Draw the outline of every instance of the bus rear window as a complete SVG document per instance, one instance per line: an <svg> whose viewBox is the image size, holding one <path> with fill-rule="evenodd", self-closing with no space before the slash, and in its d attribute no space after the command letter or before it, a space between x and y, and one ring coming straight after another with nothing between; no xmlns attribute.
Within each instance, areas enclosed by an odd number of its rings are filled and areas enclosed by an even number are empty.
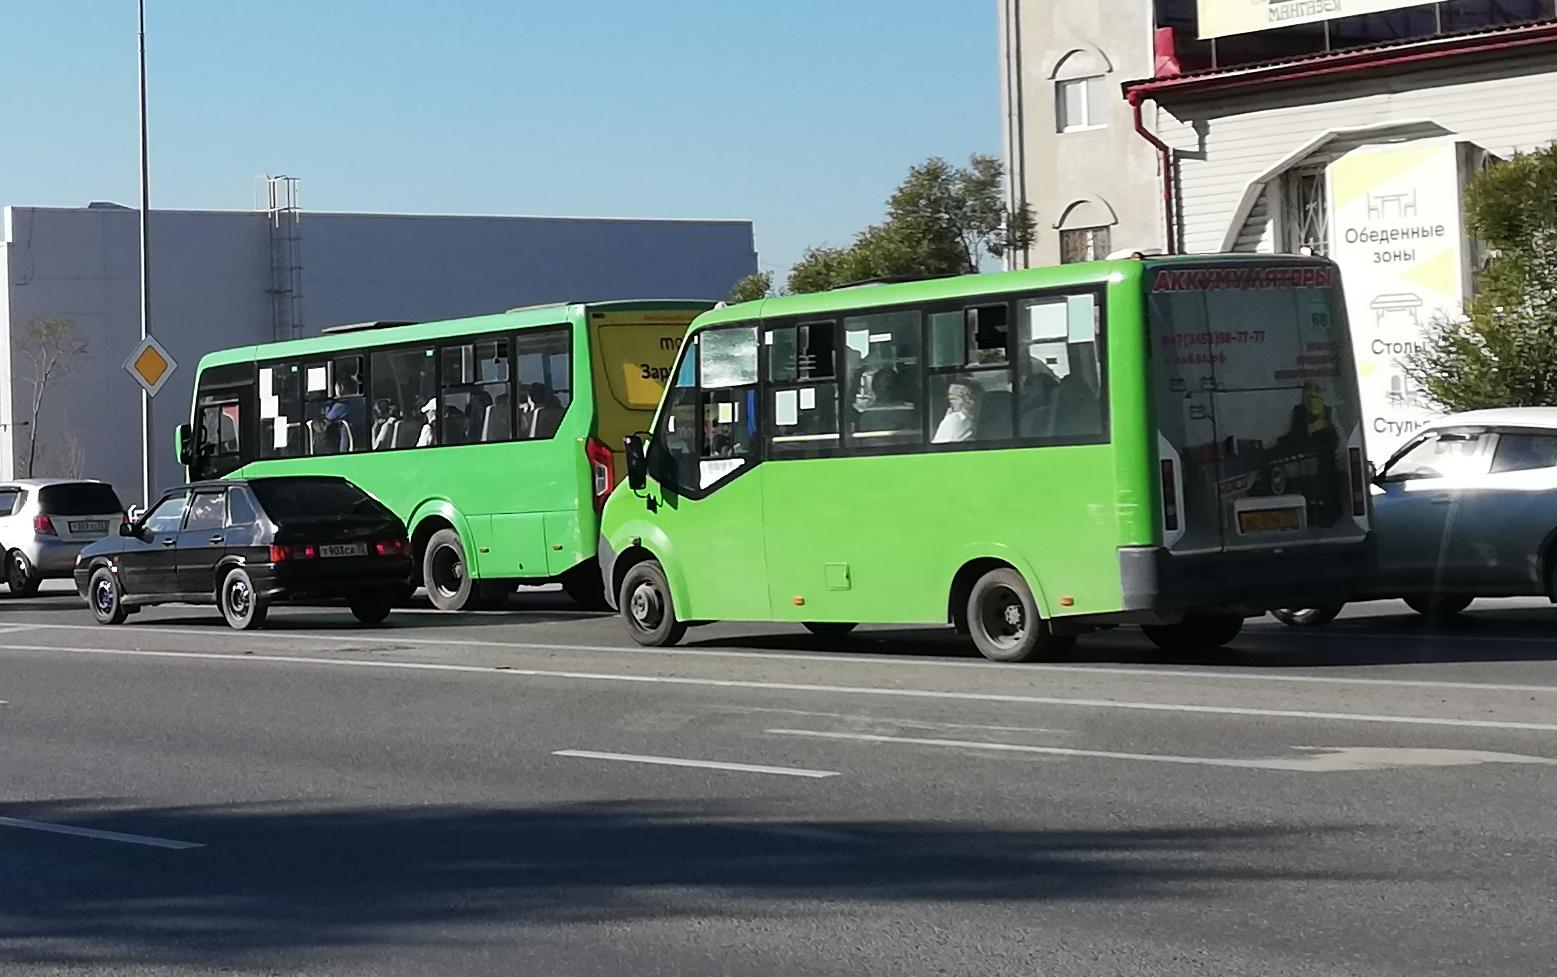
<svg viewBox="0 0 1557 977"><path fill-rule="evenodd" d="M627 409L651 412L657 406L693 315L689 312L682 321L601 325L595 335L596 356L606 375L606 381L616 402Z"/></svg>

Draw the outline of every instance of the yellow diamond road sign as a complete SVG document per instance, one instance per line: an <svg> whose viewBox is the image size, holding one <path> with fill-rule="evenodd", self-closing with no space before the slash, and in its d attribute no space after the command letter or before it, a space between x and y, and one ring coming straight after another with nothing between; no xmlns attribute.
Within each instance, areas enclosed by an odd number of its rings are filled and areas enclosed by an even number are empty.
<svg viewBox="0 0 1557 977"><path fill-rule="evenodd" d="M176 363L171 356L154 338L148 336L136 346L124 364L124 368L146 391L148 395L155 396L176 368Z"/></svg>

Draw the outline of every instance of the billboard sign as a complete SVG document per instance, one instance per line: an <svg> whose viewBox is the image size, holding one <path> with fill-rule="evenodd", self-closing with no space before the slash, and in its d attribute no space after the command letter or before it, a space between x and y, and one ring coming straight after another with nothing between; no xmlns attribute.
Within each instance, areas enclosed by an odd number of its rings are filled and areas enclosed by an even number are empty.
<svg viewBox="0 0 1557 977"><path fill-rule="evenodd" d="M1406 376L1402 366L1421 345L1432 322L1464 314L1466 251L1460 205L1462 178L1460 145L1451 140L1426 140L1399 144L1358 148L1332 163L1328 171L1331 220L1331 258L1341 266L1358 369L1369 454L1380 463L1436 412Z"/></svg>
<svg viewBox="0 0 1557 977"><path fill-rule="evenodd" d="M1422 0L1198 0L1198 18L1200 37L1205 39L1319 22L1357 15L1376 13L1407 7L1423 5Z"/></svg>

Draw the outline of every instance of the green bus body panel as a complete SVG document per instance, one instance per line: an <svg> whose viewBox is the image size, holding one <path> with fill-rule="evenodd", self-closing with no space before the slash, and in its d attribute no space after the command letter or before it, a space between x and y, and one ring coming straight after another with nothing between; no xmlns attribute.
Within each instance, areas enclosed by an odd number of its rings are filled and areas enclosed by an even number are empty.
<svg viewBox="0 0 1557 977"><path fill-rule="evenodd" d="M610 395L596 390L588 325L590 311L674 310L694 303L650 300L549 306L449 321L351 331L314 338L224 350L202 357L196 376L212 367L348 353L371 354L372 349L571 324L573 398L554 438L542 441L519 441L250 461L231 473L231 478L292 474L342 475L371 493L404 520L413 536L432 518L450 523L464 541L469 571L474 578L553 578L595 557L600 523L592 505L592 479L583 447L595 432L597 397Z"/></svg>

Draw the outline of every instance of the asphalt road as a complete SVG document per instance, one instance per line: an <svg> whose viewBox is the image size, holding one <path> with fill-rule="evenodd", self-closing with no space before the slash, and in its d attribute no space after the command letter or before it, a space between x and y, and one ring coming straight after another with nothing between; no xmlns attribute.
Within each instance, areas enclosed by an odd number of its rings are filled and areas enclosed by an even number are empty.
<svg viewBox="0 0 1557 977"><path fill-rule="evenodd" d="M573 611L558 594L519 596L509 613L452 616L399 611L383 629L357 629L344 611L280 610L265 633L238 635L196 607L146 611L119 629L98 628L69 594L0 603L0 973L44 974L1047 975L1532 975L1551 972L1557 952L1557 609L1531 602L1479 604L1456 628L1431 632L1399 605L1361 608L1320 632L1254 622L1231 650L1170 662L1129 630L1084 639L1069 660L1038 666L992 666L947 633L878 629L828 644L784 628L723 625L692 631L687 647L659 653L630 648L616 619Z"/></svg>

